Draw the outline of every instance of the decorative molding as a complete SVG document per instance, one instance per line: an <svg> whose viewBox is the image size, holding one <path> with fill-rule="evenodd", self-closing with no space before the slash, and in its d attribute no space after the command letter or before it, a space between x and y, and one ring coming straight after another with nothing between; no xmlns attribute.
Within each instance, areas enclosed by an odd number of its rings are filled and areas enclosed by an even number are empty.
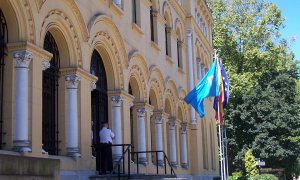
<svg viewBox="0 0 300 180"><path fill-rule="evenodd" d="M53 10L52 10L47 14L42 23L42 27L40 31L40 36L42 36L42 32L47 28L44 26L48 26L50 24L46 24L46 23L50 17L54 16L58 16L61 17L68 26L68 29L72 38L72 39L75 43L75 51L77 55L77 61L79 66L81 67L82 65L82 55L81 51L80 40L76 31L76 29L70 18L62 11L57 9ZM74 9L74 8L75 7L71 8ZM85 34L84 31L83 34Z"/></svg>
<svg viewBox="0 0 300 180"><path fill-rule="evenodd" d="M163 116L161 115L159 115L155 117L155 124L162 124L163 122Z"/></svg>
<svg viewBox="0 0 300 180"><path fill-rule="evenodd" d="M146 109L144 108L139 108L137 109L138 117L144 117L146 112Z"/></svg>
<svg viewBox="0 0 300 180"><path fill-rule="evenodd" d="M98 78L98 77L95 76L84 70L80 68L62 68L64 69L60 69L59 75L62 76L68 75L71 74L77 74L82 78L87 80L91 82L97 82Z"/></svg>
<svg viewBox="0 0 300 180"><path fill-rule="evenodd" d="M170 130L174 130L175 128L176 123L174 119L169 119L168 123L169 127Z"/></svg>
<svg viewBox="0 0 300 180"><path fill-rule="evenodd" d="M18 51L14 52L13 57L16 62L15 67L18 68L29 68L30 63L33 57L32 58L32 53L26 50L22 50L24 51Z"/></svg>
<svg viewBox="0 0 300 180"><path fill-rule="evenodd" d="M43 71L49 68L50 68L50 62L47 60L43 60L42 63L42 69Z"/></svg>
<svg viewBox="0 0 300 180"><path fill-rule="evenodd" d="M112 96L111 98L112 102L112 106L115 107L120 107L123 100L124 99L120 96Z"/></svg>
<svg viewBox="0 0 300 180"><path fill-rule="evenodd" d="M65 75L65 77L66 85L67 89L77 89L78 87L79 82L81 79L79 75L75 74L71 74L69 75Z"/></svg>
<svg viewBox="0 0 300 180"><path fill-rule="evenodd" d="M95 90L97 86L96 87L96 82L91 82L90 85L90 89L91 91Z"/></svg>

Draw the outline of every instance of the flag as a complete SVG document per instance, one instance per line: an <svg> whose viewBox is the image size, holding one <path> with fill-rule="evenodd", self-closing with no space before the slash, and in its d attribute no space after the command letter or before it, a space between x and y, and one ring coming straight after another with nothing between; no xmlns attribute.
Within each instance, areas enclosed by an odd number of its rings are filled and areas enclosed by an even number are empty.
<svg viewBox="0 0 300 180"><path fill-rule="evenodd" d="M224 67L220 62L216 62L219 64L218 74L219 84L219 96L214 98L214 108L216 112L215 118L218 120L219 120L220 124L223 124L223 108L228 104L229 98L229 81ZM220 118L220 119L218 118L219 116Z"/></svg>
<svg viewBox="0 0 300 180"><path fill-rule="evenodd" d="M219 90L217 73L218 71L217 62L215 59L213 63L206 74L203 78L196 86L193 90L189 92L187 96L184 99L187 104L191 104L199 114L201 118L204 117L204 107L203 103L205 98L210 97L215 97L219 95Z"/></svg>

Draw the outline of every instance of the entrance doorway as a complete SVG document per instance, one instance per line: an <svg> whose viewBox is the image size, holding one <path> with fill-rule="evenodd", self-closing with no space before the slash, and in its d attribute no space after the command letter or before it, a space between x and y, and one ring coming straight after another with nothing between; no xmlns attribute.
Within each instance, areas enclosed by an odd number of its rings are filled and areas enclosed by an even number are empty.
<svg viewBox="0 0 300 180"><path fill-rule="evenodd" d="M99 78L96 84L96 89L94 89L91 93L91 112L92 118L91 116L92 122L92 153L96 158L96 170L100 172L101 167L100 166L100 158L101 160L99 147L100 145L100 141L99 132L101 128L101 124L104 122L108 122L108 106L107 85L107 80L105 68L101 57L99 53L95 50L92 55L90 70L90 73Z"/></svg>

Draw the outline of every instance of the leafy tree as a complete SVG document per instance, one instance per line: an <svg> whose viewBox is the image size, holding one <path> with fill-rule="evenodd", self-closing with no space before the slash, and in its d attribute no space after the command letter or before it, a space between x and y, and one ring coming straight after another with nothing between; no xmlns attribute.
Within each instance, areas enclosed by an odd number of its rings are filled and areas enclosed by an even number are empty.
<svg viewBox="0 0 300 180"><path fill-rule="evenodd" d="M256 162L255 158L252 153L250 149L246 152L244 160L245 164L246 174L247 177L253 177L257 175L258 174L258 170L256 166Z"/></svg>
<svg viewBox="0 0 300 180"><path fill-rule="evenodd" d="M213 37L213 43L215 48L219 50L219 56L223 58L223 63L227 71L231 86L231 91L230 102L225 112L225 120L227 124L229 146L229 160L234 162L234 167L229 170L239 169L243 169L243 161L244 155L248 149L252 149L255 156L264 159L268 167L284 167L288 169L292 166L300 152L300 131L299 92L299 84L297 89L296 83L299 79L299 66L297 66L293 53L289 49L289 42L281 37L279 31L283 26L284 19L281 15L281 11L274 4L261 0L207 0L208 4L211 9L214 20Z"/></svg>

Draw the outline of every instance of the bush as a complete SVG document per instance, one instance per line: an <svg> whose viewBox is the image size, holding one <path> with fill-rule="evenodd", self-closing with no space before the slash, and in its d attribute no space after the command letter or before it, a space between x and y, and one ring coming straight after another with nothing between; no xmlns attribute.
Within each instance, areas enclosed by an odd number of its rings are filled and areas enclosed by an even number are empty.
<svg viewBox="0 0 300 180"><path fill-rule="evenodd" d="M254 180L277 180L279 179L275 176L271 174L263 174L261 175L257 175L252 178Z"/></svg>
<svg viewBox="0 0 300 180"><path fill-rule="evenodd" d="M232 180L245 180L249 179L245 176L229 176L229 178L227 179Z"/></svg>

